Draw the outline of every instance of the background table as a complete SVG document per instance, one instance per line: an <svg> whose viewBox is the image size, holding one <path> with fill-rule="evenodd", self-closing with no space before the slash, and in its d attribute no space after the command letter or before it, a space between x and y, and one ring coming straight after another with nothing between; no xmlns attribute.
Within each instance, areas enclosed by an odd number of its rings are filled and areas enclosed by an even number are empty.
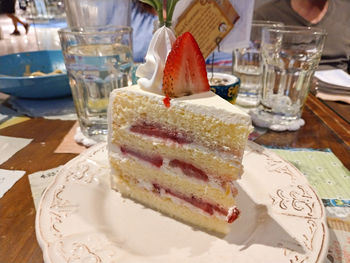
<svg viewBox="0 0 350 263"><path fill-rule="evenodd" d="M51 120L40 118L35 118L0 130L0 135L27 138L33 138L32 142L6 162L0 165L2 169L27 171L25 175L0 199L0 262L9 263L15 262L38 263L43 262L42 253L35 236L35 210L27 175L37 171L50 169L66 163L77 155L73 154L59 154L53 153L64 137L74 124L74 121ZM269 131L257 139L256 142L263 145L285 147L298 147L319 149L324 148L330 148L349 170L350 168L350 124L341 116L311 94L307 101L303 114L306 124L300 130L293 132L275 132ZM346 105L347 111L343 106L345 112L350 113L350 105Z"/></svg>

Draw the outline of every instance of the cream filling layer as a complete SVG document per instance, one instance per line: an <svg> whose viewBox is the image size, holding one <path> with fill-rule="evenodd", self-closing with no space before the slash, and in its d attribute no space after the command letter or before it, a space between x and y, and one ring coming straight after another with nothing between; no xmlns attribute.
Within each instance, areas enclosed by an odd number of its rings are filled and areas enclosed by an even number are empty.
<svg viewBox="0 0 350 263"><path fill-rule="evenodd" d="M169 174L172 176L179 177L188 181L205 186L205 188L212 187L217 189L226 194L227 189L223 185L223 181L219 180L213 175L207 174L208 178L208 181L201 180L194 177L190 177L182 173L181 169L177 167L172 167L169 165L170 159L163 157L163 163L160 168L156 168L154 165L135 156L130 155L126 155L121 152L120 147L114 144L110 144L109 153L111 157L122 162L130 159L134 161L141 162L146 166L153 169L159 169L165 173ZM231 192L234 197L237 193L237 191L233 185L231 185Z"/></svg>
<svg viewBox="0 0 350 263"><path fill-rule="evenodd" d="M124 126L126 127L120 127L120 130L127 132L129 132L136 136L140 137L138 138L146 137L148 141L151 141L153 145L160 145L173 146L180 147L186 149L193 149L201 152L214 154L215 155L224 160L232 162L234 161L237 167L241 169L242 165L240 164L241 160L234 154L229 152L228 150L229 150L227 146L222 146L224 147L224 151L217 150L213 149L208 149L208 147L195 143L195 142L179 144L169 139L159 138L154 136L142 134L135 133L131 131L129 126Z"/></svg>
<svg viewBox="0 0 350 263"><path fill-rule="evenodd" d="M182 199L167 193L164 189L160 189L160 197L167 198L171 199L172 202L180 206L184 206L195 212L208 217L215 217L223 221L229 222L228 221L229 219L236 208L236 206L231 207L228 209L228 213L226 216L220 213L215 210L213 210L213 214L211 215L208 213L186 201ZM153 193L155 189L152 183L144 181L138 179L137 186Z"/></svg>

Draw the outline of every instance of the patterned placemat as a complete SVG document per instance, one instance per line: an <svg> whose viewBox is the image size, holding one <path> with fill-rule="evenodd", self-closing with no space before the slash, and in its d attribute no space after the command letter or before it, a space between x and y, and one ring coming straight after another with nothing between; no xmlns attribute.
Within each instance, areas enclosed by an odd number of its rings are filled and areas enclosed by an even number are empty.
<svg viewBox="0 0 350 263"><path fill-rule="evenodd" d="M298 148L299 149L271 149L281 157L290 162L300 170L307 178L309 182L315 189L322 199L329 199L344 200L344 206L347 202L349 206L350 194L350 172L333 153L329 149L321 150L302 149ZM339 201L338 205L342 205Z"/></svg>
<svg viewBox="0 0 350 263"><path fill-rule="evenodd" d="M326 262L346 263L350 263L350 172L332 152L328 149L320 150L294 148L292 149L271 149L281 157L290 162L300 170L307 178L309 182L315 189L325 205L326 209L330 238L329 247Z"/></svg>

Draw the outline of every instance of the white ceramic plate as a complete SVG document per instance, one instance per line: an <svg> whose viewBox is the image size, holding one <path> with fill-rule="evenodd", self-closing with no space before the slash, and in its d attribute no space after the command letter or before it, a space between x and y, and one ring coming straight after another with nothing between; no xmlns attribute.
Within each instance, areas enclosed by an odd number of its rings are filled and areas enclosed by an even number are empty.
<svg viewBox="0 0 350 263"><path fill-rule="evenodd" d="M43 195L37 212L36 223L37 239L43 251L45 262L51 263L74 262L121 262L125 263L160 262L196 262L200 263L211 262L286 262L290 263L307 262L323 262L328 246L328 232L323 204L304 177L295 167L281 159L275 154L253 143L249 143L243 161L245 169L244 175L237 183L239 193L237 204L241 211L240 217L233 223L231 232L226 237L219 237L173 219L133 201L122 197L119 193L110 189L107 153L105 143L95 146L66 164Z"/></svg>

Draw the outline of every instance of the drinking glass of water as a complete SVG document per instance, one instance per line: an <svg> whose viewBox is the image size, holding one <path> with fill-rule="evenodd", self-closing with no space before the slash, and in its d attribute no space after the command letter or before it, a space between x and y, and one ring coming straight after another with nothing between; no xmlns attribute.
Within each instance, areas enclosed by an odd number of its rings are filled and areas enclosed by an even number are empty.
<svg viewBox="0 0 350 263"><path fill-rule="evenodd" d="M106 140L107 132L107 109L110 92L114 89L123 87L131 84L131 73L133 65L132 42L132 29L129 27L102 26L104 27L68 28L59 30L59 34L65 63L68 73L69 81L80 126L82 133L89 138L98 141L102 141Z"/></svg>
<svg viewBox="0 0 350 263"><path fill-rule="evenodd" d="M273 130L297 130L305 123L301 118L302 111L307 97L314 73L320 61L326 35L324 30L317 28L290 26L285 26L281 28L263 28L262 33L262 56L264 65L263 70L263 83L261 103L261 108L253 118L254 123L259 126L267 127Z"/></svg>
<svg viewBox="0 0 350 263"><path fill-rule="evenodd" d="M131 26L131 11L132 1L128 0L64 0L64 4L67 21L69 27L76 27L99 26L113 25L116 26Z"/></svg>
<svg viewBox="0 0 350 263"><path fill-rule="evenodd" d="M249 107L253 108L258 106L260 102L261 94L262 80L263 66L261 54L261 43L262 29L265 27L270 27L274 28L276 27L283 26L283 23L272 21L260 21L254 20L252 23L249 47L236 49L233 53L233 72L236 76L240 78L241 82L236 104L245 107Z"/></svg>

